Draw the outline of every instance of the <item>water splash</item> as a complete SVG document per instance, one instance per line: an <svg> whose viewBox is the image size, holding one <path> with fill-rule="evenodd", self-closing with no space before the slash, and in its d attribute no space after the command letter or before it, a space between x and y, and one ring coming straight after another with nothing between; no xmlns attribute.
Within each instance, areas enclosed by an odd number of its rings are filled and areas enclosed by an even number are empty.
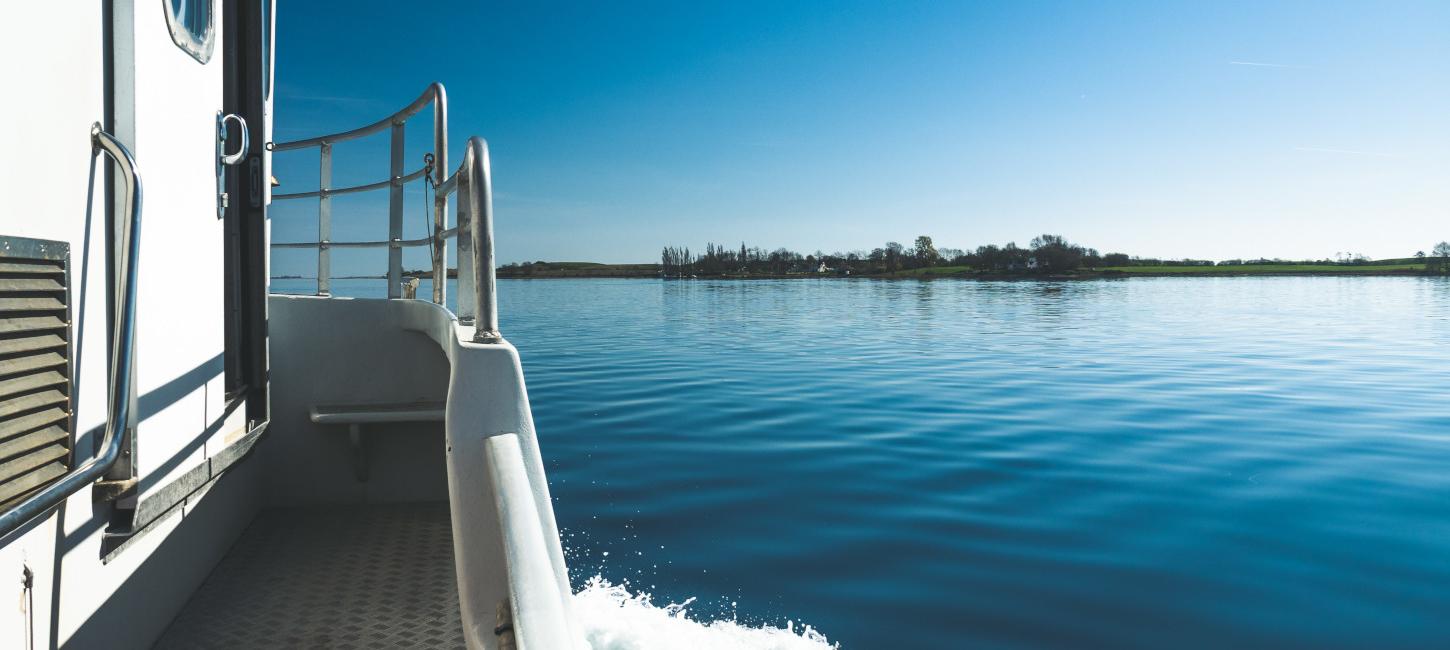
<svg viewBox="0 0 1450 650"><path fill-rule="evenodd" d="M694 599L657 607L648 593L632 594L626 586L612 584L600 576L593 576L574 596L574 613L580 621L591 650L671 650L682 648L693 650L826 650L840 647L830 643L824 635L804 624L799 631L792 621L784 627L749 626L733 620L701 621L689 619L688 608Z"/></svg>

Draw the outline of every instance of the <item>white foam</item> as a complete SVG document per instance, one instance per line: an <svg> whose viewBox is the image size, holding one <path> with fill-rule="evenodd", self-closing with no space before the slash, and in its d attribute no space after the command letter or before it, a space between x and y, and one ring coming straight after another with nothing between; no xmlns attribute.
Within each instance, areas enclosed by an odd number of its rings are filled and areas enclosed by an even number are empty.
<svg viewBox="0 0 1450 650"><path fill-rule="evenodd" d="M797 631L793 622L788 622L786 627L750 626L734 621L697 621L689 618L687 608L694 598L680 604L654 605L648 593L633 594L624 586L614 585L596 575L574 596L573 609L581 623L591 650L674 650L685 648L692 650L826 650L840 647L829 643L826 637L805 624Z"/></svg>

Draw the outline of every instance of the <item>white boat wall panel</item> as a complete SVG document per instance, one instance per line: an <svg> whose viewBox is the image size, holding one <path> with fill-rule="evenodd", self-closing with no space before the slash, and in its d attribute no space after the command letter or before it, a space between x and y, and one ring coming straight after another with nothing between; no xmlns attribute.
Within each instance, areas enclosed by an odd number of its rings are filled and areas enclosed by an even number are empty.
<svg viewBox="0 0 1450 650"><path fill-rule="evenodd" d="M215 4L214 56L204 65L173 43L162 6L148 0L133 2L135 34L134 147L132 151L145 171L147 187L138 287L137 362L137 392L140 399L137 469L142 481L141 498L150 489L166 485L207 457L196 439L221 416L221 395L208 394L207 383L223 374L224 326L224 223L216 217L215 145L217 112L222 109L225 42L220 24L220 2ZM243 427L240 413L224 429Z"/></svg>
<svg viewBox="0 0 1450 650"><path fill-rule="evenodd" d="M153 529L138 537L100 569L85 574L75 568L86 560L99 566L97 535L88 535L79 540L80 546L68 554L62 589L63 607L59 627L61 648L150 648L259 510L260 465L242 461L208 488L190 497L184 505L160 520Z"/></svg>
<svg viewBox="0 0 1450 650"><path fill-rule="evenodd" d="M223 326L223 225L215 214L215 114L222 104L222 56L202 65L173 44L160 3L136 0L114 3L118 51L134 56L133 65L118 62L117 84L125 85L128 71L134 87L117 89L117 134L126 141L141 168L144 196L137 289L136 368L137 403L136 464L141 500L207 458L203 438L209 429L233 430L241 420L217 424L222 412L206 387L222 374ZM87 647L145 647L156 637L256 511L255 485L246 484L249 472L239 472L189 503L108 559L95 521L76 522L76 530L86 534L65 557L61 585L66 592L56 631L61 643ZM218 10L215 53L225 52ZM70 499L85 501L84 513L92 510L87 490Z"/></svg>
<svg viewBox="0 0 1450 650"><path fill-rule="evenodd" d="M222 226L214 210L214 119L222 100L222 42L209 65L201 65L172 44L160 0L115 1L117 84L135 83L134 106L118 105L112 130L136 156L144 188L137 329L138 464L143 496L212 455L243 426L241 408L222 418L223 275ZM0 55L8 62L2 77L9 92L0 107L0 142L10 154L0 158L0 185L8 204L0 213L0 234L69 242L72 256L72 319L76 455L89 456L105 416L108 355L104 188L106 158L97 162L94 191L89 192L92 124L105 121L105 3L75 0L43 3L7 3L0 10ZM101 543L111 506L93 502L92 489L79 490L57 511L0 540L0 602L25 604L0 608L0 647L76 647L137 648L149 646L258 508L257 471L242 463L202 494L198 494L108 558ZM26 568L33 576L28 590L20 579Z"/></svg>
<svg viewBox="0 0 1450 650"><path fill-rule="evenodd" d="M87 242L104 245L103 191L95 191L96 214L87 230L88 188L91 160L90 128L104 118L102 31L102 4L83 0L48 3L5 3L0 6L0 55L6 63L0 75L7 91L0 105L0 144L7 153L0 157L0 192L6 199L0 211L0 234L69 242L73 264L71 282L73 357L78 375L71 394L77 411L74 431L86 432L105 418L106 319L104 290L80 294L81 286L102 287L105 282L105 265L82 266ZM51 515L0 540L0 612L0 648L49 647L49 625L55 592L56 515ZM88 495L73 500L75 513L89 512ZM21 578L27 567L32 573L32 588L26 591ZM90 450L89 444L77 444L78 454Z"/></svg>

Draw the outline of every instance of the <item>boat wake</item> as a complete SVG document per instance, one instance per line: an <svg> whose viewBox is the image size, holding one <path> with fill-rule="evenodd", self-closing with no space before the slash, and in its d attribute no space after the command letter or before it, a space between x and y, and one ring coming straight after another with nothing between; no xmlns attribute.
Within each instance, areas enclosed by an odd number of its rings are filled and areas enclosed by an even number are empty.
<svg viewBox="0 0 1450 650"><path fill-rule="evenodd" d="M689 618L687 608L694 598L678 604L654 605L648 593L632 594L627 587L613 584L599 576L594 576L574 596L574 614L578 617L591 650L672 650L683 648L694 650L826 650L840 647L830 643L826 637L809 626L802 625L798 631L791 621L785 627L751 626L732 620L699 621Z"/></svg>

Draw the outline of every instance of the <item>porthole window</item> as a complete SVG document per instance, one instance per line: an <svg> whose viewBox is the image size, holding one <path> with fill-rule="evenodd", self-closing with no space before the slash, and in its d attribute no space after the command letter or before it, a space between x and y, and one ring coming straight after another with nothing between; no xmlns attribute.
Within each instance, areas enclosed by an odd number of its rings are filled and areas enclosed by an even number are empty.
<svg viewBox="0 0 1450 650"><path fill-rule="evenodd" d="M211 57L214 45L213 0L162 0L171 36L175 44L199 62L205 64Z"/></svg>

